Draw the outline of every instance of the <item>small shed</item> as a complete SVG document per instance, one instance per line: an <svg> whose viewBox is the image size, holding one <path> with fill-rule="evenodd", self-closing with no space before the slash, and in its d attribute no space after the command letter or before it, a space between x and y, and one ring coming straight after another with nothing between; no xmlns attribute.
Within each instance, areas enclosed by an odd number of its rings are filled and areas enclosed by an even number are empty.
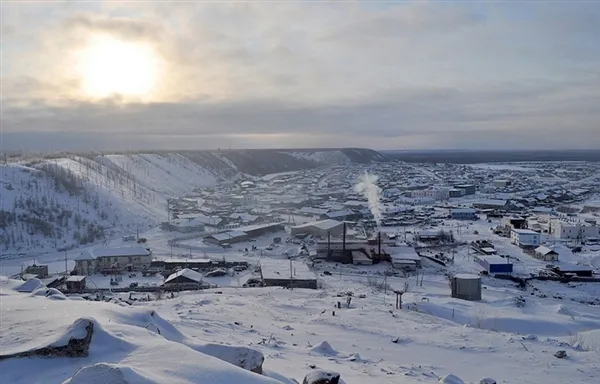
<svg viewBox="0 0 600 384"><path fill-rule="evenodd" d="M546 261L549 262L554 262L558 261L559 254L555 251L552 249L542 245L535 249L534 257L540 260Z"/></svg>
<svg viewBox="0 0 600 384"><path fill-rule="evenodd" d="M67 291L71 293L82 292L86 287L86 276L80 275L71 275L73 276L69 276L65 282Z"/></svg>
<svg viewBox="0 0 600 384"><path fill-rule="evenodd" d="M451 282L451 296L455 298L472 301L476 301L481 300L482 296L482 290L481 277L477 275L471 274L459 274L452 277Z"/></svg>
<svg viewBox="0 0 600 384"><path fill-rule="evenodd" d="M49 273L48 272L48 266L46 265L35 265L35 264L26 267L25 272L27 274L31 274L41 279L48 277Z"/></svg>

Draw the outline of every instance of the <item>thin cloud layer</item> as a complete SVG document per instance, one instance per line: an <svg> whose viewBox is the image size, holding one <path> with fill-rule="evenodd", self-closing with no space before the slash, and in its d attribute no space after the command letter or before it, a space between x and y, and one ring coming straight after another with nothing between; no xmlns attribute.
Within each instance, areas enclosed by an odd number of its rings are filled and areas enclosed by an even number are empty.
<svg viewBox="0 0 600 384"><path fill-rule="evenodd" d="M42 4L3 3L2 120L4 150L30 147L54 149L166 148L213 148L233 139L237 147L365 146L379 148L597 148L600 144L600 48L600 6L592 3L547 4L414 2L388 3L365 2L129 3L66 3ZM82 93L82 79L74 69L77 56L89 43L91 36L108 36L123 42L149 45L162 66L151 96L138 99L117 94L101 99ZM98 139L109 134L120 140Z"/></svg>

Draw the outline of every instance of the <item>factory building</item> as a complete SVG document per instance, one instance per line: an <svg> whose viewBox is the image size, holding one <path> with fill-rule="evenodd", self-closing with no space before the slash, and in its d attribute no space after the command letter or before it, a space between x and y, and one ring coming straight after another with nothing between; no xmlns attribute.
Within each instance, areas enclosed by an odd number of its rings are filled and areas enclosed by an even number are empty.
<svg viewBox="0 0 600 384"><path fill-rule="evenodd" d="M330 235L332 237L338 237L342 235L343 229L343 222L330 219L307 223L290 227L291 236L305 236L310 235L321 238L326 238Z"/></svg>

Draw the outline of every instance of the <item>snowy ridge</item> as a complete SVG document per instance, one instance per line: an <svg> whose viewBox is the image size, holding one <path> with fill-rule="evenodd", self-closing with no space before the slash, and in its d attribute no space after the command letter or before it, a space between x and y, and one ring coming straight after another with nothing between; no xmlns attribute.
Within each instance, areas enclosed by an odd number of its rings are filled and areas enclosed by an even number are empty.
<svg viewBox="0 0 600 384"><path fill-rule="evenodd" d="M370 161L378 159L378 152L361 149L344 149L340 150L297 150L292 152L272 150L189 151L179 152L105 154L101 155L76 155L62 154L56 158L26 159L0 166L0 247L5 258L26 251L34 253L52 250L70 249L76 246L104 242L114 237L146 230L167 219L166 199L183 196L198 188L214 186L221 181L235 180L248 175L261 175L279 172L294 171L326 165Z"/></svg>
<svg viewBox="0 0 600 384"><path fill-rule="evenodd" d="M337 164L347 164L352 162L348 156L343 153L339 151L316 151L314 152L289 152L294 157L300 159L309 160L318 163L330 165Z"/></svg>

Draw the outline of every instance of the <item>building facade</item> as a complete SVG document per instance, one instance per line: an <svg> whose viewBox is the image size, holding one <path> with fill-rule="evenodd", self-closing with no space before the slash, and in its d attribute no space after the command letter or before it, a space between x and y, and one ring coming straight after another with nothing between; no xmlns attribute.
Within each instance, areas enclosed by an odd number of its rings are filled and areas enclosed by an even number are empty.
<svg viewBox="0 0 600 384"><path fill-rule="evenodd" d="M451 219L458 220L476 220L477 218L477 211L478 210L465 208L466 209L451 209L450 211L450 215Z"/></svg>
<svg viewBox="0 0 600 384"><path fill-rule="evenodd" d="M534 231L526 229L514 229L514 227L511 231L510 236L511 243L524 247L538 247L540 244L540 234Z"/></svg>

